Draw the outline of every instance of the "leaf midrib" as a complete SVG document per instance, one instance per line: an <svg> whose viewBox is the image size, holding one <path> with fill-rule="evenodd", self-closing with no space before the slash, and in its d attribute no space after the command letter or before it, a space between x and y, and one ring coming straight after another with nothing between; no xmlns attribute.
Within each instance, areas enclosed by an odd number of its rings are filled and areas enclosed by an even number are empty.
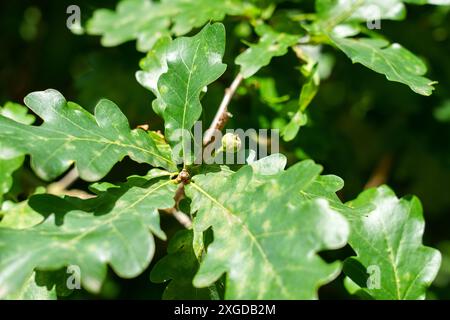
<svg viewBox="0 0 450 320"><path fill-rule="evenodd" d="M186 90L184 106L183 107L182 128L182 138L183 156L184 162L183 166L185 167L186 165L186 161L185 156L186 156L184 148L185 148L184 139L185 125L185 121L188 103L190 94L189 95L190 88L190 84L192 76L195 63L197 58L198 50L202 41L202 38L200 38L197 44L190 69L186 86L187 86ZM186 67L187 67L182 58L182 56L180 53L180 57Z"/></svg>
<svg viewBox="0 0 450 320"><path fill-rule="evenodd" d="M154 188L149 189L144 195L127 207L122 209L108 219L99 224L97 224L80 233L79 234L79 230L62 230L66 235L71 233L73 234L77 234L77 236L64 243L64 247L70 250L75 250L76 243L83 238L93 232L97 229L107 224L109 225L119 218L123 212L132 208L142 201L152 193L165 186L172 182L170 179ZM37 230L36 233L43 236L58 236L61 234L61 230L54 231L42 230ZM7 259L2 261L2 265L8 265L9 261L16 260L18 256L14 255L14 254ZM35 255L39 250L47 249L47 247L43 247L39 248L37 252L34 252ZM7 230L12 230L11 228Z"/></svg>
<svg viewBox="0 0 450 320"><path fill-rule="evenodd" d="M229 209L222 204L215 198L202 188L194 182L191 182L190 184L223 210L228 213L227 218L230 222L237 222L247 234L250 238L252 242L253 242L260 253L264 261L270 268L271 272L274 276L277 284L283 292L286 297L289 297L289 293L287 292L282 279L278 275L275 268L268 258L264 250L261 245L258 241L257 238L251 231L242 221L240 218Z"/></svg>
<svg viewBox="0 0 450 320"><path fill-rule="evenodd" d="M14 126L6 124L2 124L2 126L11 128L15 130L19 129L23 131L28 135L32 135L41 139L57 141L83 141L92 142L103 145L106 144L114 145L127 149L125 148L135 149L153 156L168 163L172 163L172 160L165 157L159 154L155 153L150 150L131 144L127 144L111 140L104 136L95 133L93 134L105 140L103 141L89 138L73 136L65 132L51 128L40 126L29 126L18 123ZM32 131L26 130L29 128L40 128L37 130L41 130L60 134L61 135L68 138L64 138L48 137L39 135ZM15 140L23 140L28 141L28 139L14 136L15 137L10 137L8 134L8 138L11 138ZM91 134L93 132L87 131ZM0 132L0 136L6 136L2 135ZM134 132L131 129L130 132ZM6 118L4 119L11 120Z"/></svg>

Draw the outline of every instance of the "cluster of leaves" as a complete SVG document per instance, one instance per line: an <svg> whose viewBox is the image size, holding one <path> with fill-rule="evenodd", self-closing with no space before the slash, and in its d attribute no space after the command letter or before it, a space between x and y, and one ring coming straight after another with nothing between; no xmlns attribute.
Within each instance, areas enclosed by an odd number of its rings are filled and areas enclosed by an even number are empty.
<svg viewBox="0 0 450 320"><path fill-rule="evenodd" d="M43 121L39 126L32 125L35 119L23 106L9 103L0 110L0 197L8 192L12 183L11 176L29 154L34 172L42 179L52 181L74 165L82 180L93 182L101 180L124 157L155 167L143 176L132 176L122 184L98 183L91 185L92 198L84 200L69 196L62 197L39 192L22 202L6 201L1 205L0 235L0 298L56 297L54 278L38 275L72 265L80 266L82 287L91 292L100 292L109 265L119 277L134 278L149 266L155 251L154 236L166 241L166 234L160 227L159 210L171 208L185 211L192 220L192 227L179 232L169 240L167 256L157 262L151 273L151 281L168 283L163 298L294 299L313 299L318 297L318 288L334 280L344 270L348 291L364 298L383 299L422 299L440 267L440 252L422 245L424 224L420 202L416 197L398 198L386 185L365 191L353 201L343 204L336 194L344 185L338 176L321 175L322 168L311 160L302 161L286 169L286 157L277 153L239 167L193 166L187 151L173 152L175 145L185 146L184 137L173 134L176 129L191 130L202 113L201 97L206 87L224 74L225 28L221 23L207 23L211 20L222 20L227 15L241 16L249 21L260 39L235 58L242 76L249 80L275 57L285 55L291 47L301 61L301 71L305 81L300 93L298 107L283 130L284 140L293 140L307 120L305 112L321 84L322 45L330 45L340 50L351 59L385 76L389 80L407 84L416 94L431 95L433 82L425 77L426 67L418 57L398 44L391 44L379 35L365 29L364 22L371 19L369 7L375 5L380 9L382 19L403 19L405 14L405 2L422 4L427 1L374 0L316 1L316 12L312 14L277 9L264 1L166 0L159 2L144 0L123 0L115 11L99 9L87 25L87 32L102 35L102 44L110 47L136 38L139 50L149 51L136 75L137 81L154 93L153 109L165 121L164 139L157 132L131 129L127 119L113 101L100 100L93 115L53 90L31 93L25 99L25 105ZM327 262L319 255L320 251L341 249L348 244L357 255L343 261ZM184 188L188 205L181 209L174 199L180 186ZM380 271L379 285L373 286L367 270L374 266ZM185 34L205 24L201 31L190 37L170 38ZM191 176L189 181L178 178L187 170ZM182 161L183 171L176 164Z"/></svg>

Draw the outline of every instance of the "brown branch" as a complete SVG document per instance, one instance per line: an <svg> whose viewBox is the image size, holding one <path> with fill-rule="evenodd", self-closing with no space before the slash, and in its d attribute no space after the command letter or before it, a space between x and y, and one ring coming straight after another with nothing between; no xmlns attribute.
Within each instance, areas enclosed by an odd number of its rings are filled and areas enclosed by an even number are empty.
<svg viewBox="0 0 450 320"><path fill-rule="evenodd" d="M91 194L83 190L75 189L71 189L69 190L63 190L59 193L52 193L48 192L51 194L58 195L65 195L82 199L91 199L96 197L96 195Z"/></svg>
<svg viewBox="0 0 450 320"><path fill-rule="evenodd" d="M75 167L68 172L58 181L52 183L47 186L47 193L49 194L61 196L62 195L66 195L79 198L84 199L94 198L95 196L85 191L77 189L67 189L80 177Z"/></svg>
<svg viewBox="0 0 450 320"><path fill-rule="evenodd" d="M167 209L160 210L173 216L181 225L188 229L192 227L192 222L189 216L179 210L179 202L185 197L184 188L185 184L188 183L189 177L184 169L179 175L176 179L181 179L177 189L174 197L175 203L174 207Z"/></svg>
<svg viewBox="0 0 450 320"><path fill-rule="evenodd" d="M393 160L391 155L390 154L386 154L381 158L379 162L365 186L364 189L368 189L373 187L377 187L387 182L392 165Z"/></svg>
<svg viewBox="0 0 450 320"><path fill-rule="evenodd" d="M243 79L243 76L239 73L233 81L229 88L225 89L225 94L220 104L216 114L209 128L205 133L203 141L203 145L208 145L211 141L213 137L215 130L222 130L228 120L231 116L227 109L228 106L232 98Z"/></svg>
<svg viewBox="0 0 450 320"><path fill-rule="evenodd" d="M173 208L165 209L160 210L162 211L173 216L181 225L188 229L190 229L192 226L192 222L189 216L186 214L178 210L174 207Z"/></svg>
<svg viewBox="0 0 450 320"><path fill-rule="evenodd" d="M184 186L189 183L190 178L189 174L184 168L178 175L175 179L179 184L174 196L175 203L174 207L166 209L161 209L160 211L164 212L171 215L183 226L189 230L192 226L192 222L189 216L179 210L179 204L181 200L185 197Z"/></svg>
<svg viewBox="0 0 450 320"><path fill-rule="evenodd" d="M62 194L79 178L78 170L74 167L68 172L58 181L52 183L47 186L47 191L49 194L53 194L57 195Z"/></svg>

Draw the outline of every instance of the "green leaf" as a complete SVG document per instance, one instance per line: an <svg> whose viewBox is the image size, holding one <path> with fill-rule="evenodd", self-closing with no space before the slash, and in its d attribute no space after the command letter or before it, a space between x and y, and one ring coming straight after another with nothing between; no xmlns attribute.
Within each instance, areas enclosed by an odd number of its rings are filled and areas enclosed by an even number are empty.
<svg viewBox="0 0 450 320"><path fill-rule="evenodd" d="M11 201L6 201L2 204L0 212L1 219L0 222L0 233L2 228L23 229L29 228L33 226L38 224L44 220L44 216L30 208L28 204L28 200L19 203L15 203Z"/></svg>
<svg viewBox="0 0 450 320"><path fill-rule="evenodd" d="M403 0L403 2L408 3L420 5L428 4L435 5L450 5L450 0Z"/></svg>
<svg viewBox="0 0 450 320"><path fill-rule="evenodd" d="M405 7L401 0L342 0L338 1L332 0L316 0L316 11L319 17L328 25L334 26L342 22L351 20L364 21L379 19L402 20L405 16Z"/></svg>
<svg viewBox="0 0 450 320"><path fill-rule="evenodd" d="M148 0L122 0L117 6L116 10L103 9L95 10L93 17L87 22L87 30L89 34L102 36L101 43L105 46L115 46L128 41L137 39L137 49L144 52L150 50L159 38L173 34L178 36L186 34L194 28L201 27L211 21L219 21L224 19L226 15L236 15L253 14L258 11L250 4L240 0L224 0L220 1L212 0L163 0L159 2L155 2Z"/></svg>
<svg viewBox="0 0 450 320"><path fill-rule="evenodd" d="M36 281L36 277L37 277L34 271L28 278L25 282L21 288L14 293L10 294L5 297L6 300L56 300L57 298L56 288L52 287L50 290L44 285L38 285Z"/></svg>
<svg viewBox="0 0 450 320"><path fill-rule="evenodd" d="M15 158L7 159L0 159L0 205L2 200L2 196L9 191L13 183L13 179L12 176L13 172L20 168L22 166L24 159L23 155ZM19 104L8 102L3 106L5 107L0 107L0 115L2 116L23 124L31 124L35 121L35 117L32 115L27 113L27 108Z"/></svg>
<svg viewBox="0 0 450 320"><path fill-rule="evenodd" d="M186 163L189 157L190 130L201 115L202 107L200 101L200 93L205 87L219 78L226 69L226 65L221 62L225 48L225 30L222 24L217 23L206 25L196 36L178 38L172 42L167 50L166 61L168 70L160 76L157 83L158 88L156 104L156 108L165 120L165 134L166 138L172 146L181 144L182 148L173 157L180 157Z"/></svg>
<svg viewBox="0 0 450 320"><path fill-rule="evenodd" d="M406 9L404 3L421 4L450 5L450 0L342 0L338 1L334 0L316 0L316 11L319 19L316 24L322 31L329 32L338 33L342 31L337 29L342 29L348 27L353 23L366 22L384 19L393 20L403 20L406 15Z"/></svg>
<svg viewBox="0 0 450 320"><path fill-rule="evenodd" d="M172 150L170 146L165 139L165 137L158 131L148 131L147 133L150 139L150 140L154 142L156 146L158 151L162 157L166 159L170 159L170 164L169 164L163 168L170 169L174 174L174 172L178 172L178 170L174 163L172 159ZM157 171L158 169L156 168L151 169ZM165 170L160 170L163 171L168 172Z"/></svg>
<svg viewBox="0 0 450 320"><path fill-rule="evenodd" d="M280 95L277 89L276 82L274 78L270 77L260 77L254 76L246 80L246 83L253 86L258 89L261 101L268 105L275 110L278 111L282 108L282 104L290 100L290 95Z"/></svg>
<svg viewBox="0 0 450 320"><path fill-rule="evenodd" d="M26 113L28 112L28 111L26 107L16 103L11 102L7 102L3 107L4 108L0 108L0 114L4 117L8 118L20 123L29 125L33 123L35 121L35 117L31 114Z"/></svg>
<svg viewBox="0 0 450 320"><path fill-rule="evenodd" d="M289 123L283 128L282 132L282 136L284 141L290 141L294 139L297 135L301 127L307 124L307 116L304 112L300 111L297 111L291 119ZM309 91L310 86L305 87L307 88L303 87ZM307 92L302 89L301 93L305 92Z"/></svg>
<svg viewBox="0 0 450 320"><path fill-rule="evenodd" d="M0 298L19 289L35 269L44 270L55 270L68 265L78 265L81 271L81 283L87 289L93 292L99 291L107 270L108 263L119 276L126 278L134 277L141 273L151 261L155 247L152 233L163 239L166 235L160 230L158 209L174 207L173 197L177 187L173 181L165 179L153 179L144 184L140 181L139 186L128 183L115 188L110 188L96 198L85 200L70 197L60 198L48 195L37 195L30 198L29 204L33 210L47 217L44 222L31 228L20 230L2 228L0 234Z"/></svg>
<svg viewBox="0 0 450 320"><path fill-rule="evenodd" d="M155 96L158 96L158 89L157 84L160 77L163 73L167 72L167 60L166 62L167 51L171 44L171 37L162 37L157 41L153 47L147 54L140 62L140 67L142 70L136 72L136 78L139 83L144 87L152 91ZM160 111L156 107L155 112L160 115L161 115Z"/></svg>
<svg viewBox="0 0 450 320"><path fill-rule="evenodd" d="M93 17L87 22L87 33L94 35L102 35L101 42L103 46L115 46L131 40L137 39L137 47L139 51L148 51L158 39L165 35L169 35L170 16L175 14L175 8L168 6L164 6L149 0L125 0L119 2L115 11L107 9L100 9L95 11Z"/></svg>
<svg viewBox="0 0 450 320"><path fill-rule="evenodd" d="M0 222L0 233L2 230L1 228L20 229L29 228L38 224L44 220L44 216L31 209L28 204L28 200L19 203L15 203L11 201L7 201L3 203L0 212L1 219ZM56 289L53 285L49 287L37 281L38 275L34 272L33 272L24 283L19 290L6 295L4 299L15 300L53 300L57 298Z"/></svg>
<svg viewBox="0 0 450 320"><path fill-rule="evenodd" d="M282 132L283 139L286 141L290 141L294 139L298 133L299 129L307 123L307 116L305 111L318 92L320 81L320 77L318 61L320 57L320 48L313 46L297 46L296 49L297 55L307 63L302 66L300 70L304 77L304 82L300 94L297 111L291 119L291 120L284 128Z"/></svg>
<svg viewBox="0 0 450 320"><path fill-rule="evenodd" d="M82 179L89 181L99 180L106 175L113 165L127 156L138 162L142 162L175 170L175 165L165 152L160 151L157 145L146 132L140 129L130 130L127 119L113 102L104 99L99 102L95 109L95 117L75 103L67 102L61 94L57 91L50 89L45 91L30 93L25 99L25 104L45 121L41 126L33 126L25 125L4 117L0 116L0 158L11 158L26 154L31 154L31 165L38 175L45 180L53 179L65 171L75 162L79 174Z"/></svg>
<svg viewBox="0 0 450 320"><path fill-rule="evenodd" d="M364 38L358 39L331 37L335 45L341 50L355 63L360 63L378 73L385 75L388 80L403 83L409 86L413 91L422 95L429 96L435 88L431 85L437 83L422 76L428 71L425 65L418 57L397 43L389 45L387 41L379 39L368 39Z"/></svg>
<svg viewBox="0 0 450 320"><path fill-rule="evenodd" d="M347 221L338 213L330 208L329 202L323 198L318 198L311 193L311 200L301 196L312 184L318 177L322 168L311 161L300 162L283 172L279 157L275 157L265 161L278 163L278 170L265 170L268 164L261 166L255 163L249 166L245 166L235 173L224 172L195 176L190 184L186 186L186 193L192 200L191 207L193 212L197 212L194 222L194 232L202 232L213 226L214 240L207 249L206 255L194 280L195 287L205 287L215 282L223 273L227 272L226 291L225 298L232 299L310 299L317 298L317 288L331 281L340 273L340 262L327 264L316 254L321 250L342 248L346 243L349 231Z"/></svg>
<svg viewBox="0 0 450 320"><path fill-rule="evenodd" d="M349 243L358 256L346 260L344 270L349 277L361 287L363 291L376 299L424 299L426 290L435 277L439 269L441 258L439 251L422 245L422 238L424 230L424 221L420 201L415 197L398 199L388 187L384 186L375 189L370 189L361 194L348 205L356 207L369 204L375 207L367 214L349 217L351 232Z"/></svg>
<svg viewBox="0 0 450 320"><path fill-rule="evenodd" d="M269 178L282 172L286 166L287 160L285 156L281 154L273 154L256 161L249 163L252 169L254 175L260 179ZM233 171L229 171L230 174Z"/></svg>
<svg viewBox="0 0 450 320"><path fill-rule="evenodd" d="M186 34L194 28L202 27L205 24L211 21L220 21L224 19L226 15L243 15L247 12L254 9L251 5L241 0L224 0L220 1L210 0L166 0L162 1L167 5L171 5L178 10L172 17L173 22L173 26L171 30L177 36Z"/></svg>
<svg viewBox="0 0 450 320"><path fill-rule="evenodd" d="M261 68L268 65L273 57L282 56L288 52L288 48L296 44L299 39L299 35L295 35L277 32L267 25L259 24L255 30L260 37L258 44L251 44L248 49L241 54L236 58L235 63L241 66L241 73L245 79L255 74Z"/></svg>
<svg viewBox="0 0 450 320"><path fill-rule="evenodd" d="M191 230L181 230L174 235L170 241L167 250L167 256L158 261L152 270L150 276L151 281L157 283L162 283L170 280L163 294L163 299L211 299L211 294L209 288L195 288L192 284L192 280L199 267L199 262L196 257L192 246L193 240L193 234Z"/></svg>
<svg viewBox="0 0 450 320"><path fill-rule="evenodd" d="M7 193L11 188L13 183L13 179L12 174L18 169L22 166L24 160L24 156L21 156L10 159L0 159L0 205L2 200L3 195Z"/></svg>

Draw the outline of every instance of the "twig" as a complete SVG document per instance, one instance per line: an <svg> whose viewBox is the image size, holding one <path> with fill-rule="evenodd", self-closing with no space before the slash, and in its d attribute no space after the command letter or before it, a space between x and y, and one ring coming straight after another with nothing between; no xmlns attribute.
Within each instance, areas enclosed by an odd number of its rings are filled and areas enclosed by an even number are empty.
<svg viewBox="0 0 450 320"><path fill-rule="evenodd" d="M176 210L173 213L173 215L179 223L183 225L185 228L190 229L192 226L192 222L188 215L180 211Z"/></svg>
<svg viewBox="0 0 450 320"><path fill-rule="evenodd" d="M59 195L65 195L82 199L91 199L96 197L96 195L91 194L83 190L75 189L72 189L68 190L63 190L58 194L49 192L50 194Z"/></svg>
<svg viewBox="0 0 450 320"><path fill-rule="evenodd" d="M192 228L192 222L189 216L179 210L179 203L185 196L184 186L189 182L190 177L187 171L184 170L179 173L178 178L180 181L174 197L175 202L175 206L173 208L166 210L167 213L172 214L177 221L186 228Z"/></svg>
<svg viewBox="0 0 450 320"><path fill-rule="evenodd" d="M377 187L387 182L390 170L392 166L392 155L388 154L382 157L371 176L365 186L364 189L372 188L373 187Z"/></svg>
<svg viewBox="0 0 450 320"><path fill-rule="evenodd" d="M177 189L174 197L175 203L175 207L178 207L179 203L184 197L185 195L184 190L184 186L186 182L184 181L180 181L182 182L178 185L178 189Z"/></svg>
<svg viewBox="0 0 450 320"><path fill-rule="evenodd" d="M227 108L232 98L243 79L243 76L239 73L233 81L229 88L225 89L225 94L223 98L216 114L209 128L205 133L203 141L203 145L208 145L211 141L213 137L215 130L221 130L231 115L227 110Z"/></svg>
<svg viewBox="0 0 450 320"><path fill-rule="evenodd" d="M64 193L79 177L78 170L74 167L62 178L58 181L50 184L47 187L47 192L51 194L64 194Z"/></svg>
<svg viewBox="0 0 450 320"><path fill-rule="evenodd" d="M190 229L192 226L192 222L189 216L173 207L174 208L160 210L162 211L173 216L181 225L188 229Z"/></svg>
<svg viewBox="0 0 450 320"><path fill-rule="evenodd" d="M168 209L164 209L160 210L162 211L173 216L178 222L186 228L189 229L192 227L192 222L189 216L177 209L178 207L179 209L179 202L185 197L184 188L184 187L187 182L188 181L182 180L179 184L174 197L175 203L174 207Z"/></svg>
<svg viewBox="0 0 450 320"><path fill-rule="evenodd" d="M66 195L83 199L87 199L94 198L95 196L85 191L77 189L68 189L79 177L79 175L75 167L74 167L62 178L58 181L52 183L47 186L47 193L49 194L61 196L62 195Z"/></svg>

